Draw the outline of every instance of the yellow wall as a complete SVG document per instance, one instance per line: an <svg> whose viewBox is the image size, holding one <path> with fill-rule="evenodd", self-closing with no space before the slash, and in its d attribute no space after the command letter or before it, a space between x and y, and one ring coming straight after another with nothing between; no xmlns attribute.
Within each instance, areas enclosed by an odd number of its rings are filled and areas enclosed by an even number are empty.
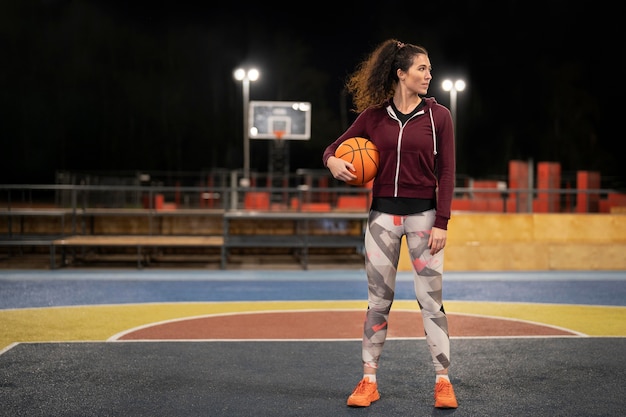
<svg viewBox="0 0 626 417"><path fill-rule="evenodd" d="M457 213L453 213L448 229L448 241L445 251L445 271L550 270L626 270L626 214L551 214ZM400 258L399 271L411 271L411 266L405 241Z"/></svg>

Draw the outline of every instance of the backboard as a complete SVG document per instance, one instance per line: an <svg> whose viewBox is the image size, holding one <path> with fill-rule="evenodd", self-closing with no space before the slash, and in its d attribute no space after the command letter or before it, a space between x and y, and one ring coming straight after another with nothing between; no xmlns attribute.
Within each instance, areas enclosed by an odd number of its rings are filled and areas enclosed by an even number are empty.
<svg viewBox="0 0 626 417"><path fill-rule="evenodd" d="M250 101L249 116L249 135L250 139L273 139L296 140L309 140L311 128L311 104L307 102L263 101Z"/></svg>

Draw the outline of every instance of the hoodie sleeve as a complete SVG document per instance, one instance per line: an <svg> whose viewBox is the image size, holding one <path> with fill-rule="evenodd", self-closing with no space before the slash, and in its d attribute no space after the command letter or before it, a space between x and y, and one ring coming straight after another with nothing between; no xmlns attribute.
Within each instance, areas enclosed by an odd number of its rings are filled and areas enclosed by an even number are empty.
<svg viewBox="0 0 626 417"><path fill-rule="evenodd" d="M323 156L322 162L325 167L328 160L332 156L334 156L336 150L343 141L349 138L354 137L363 137L368 138L366 131L366 115L370 110L366 110L359 115L352 124L342 135L324 149Z"/></svg>
<svg viewBox="0 0 626 417"><path fill-rule="evenodd" d="M447 230L447 225L451 215L451 205L454 192L456 170L454 130L451 114L447 108L437 104L437 116L435 120L437 135L437 149L436 164L438 184L437 190L437 211L434 226L443 229Z"/></svg>

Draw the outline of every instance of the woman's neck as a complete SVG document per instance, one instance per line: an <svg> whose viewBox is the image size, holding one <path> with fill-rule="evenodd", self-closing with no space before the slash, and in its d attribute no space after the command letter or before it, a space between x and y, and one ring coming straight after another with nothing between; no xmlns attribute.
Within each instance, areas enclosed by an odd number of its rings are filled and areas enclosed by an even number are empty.
<svg viewBox="0 0 626 417"><path fill-rule="evenodd" d="M412 112L420 103L422 99L419 95L415 94L408 94L401 92L397 92L393 98L393 102L395 106L400 112L404 114L408 114Z"/></svg>

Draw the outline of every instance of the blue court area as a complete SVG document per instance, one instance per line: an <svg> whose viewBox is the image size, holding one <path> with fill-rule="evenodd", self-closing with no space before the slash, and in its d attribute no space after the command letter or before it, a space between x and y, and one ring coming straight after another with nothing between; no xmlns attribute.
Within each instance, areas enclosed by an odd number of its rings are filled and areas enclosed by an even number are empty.
<svg viewBox="0 0 626 417"><path fill-rule="evenodd" d="M26 271L24 270L0 271L0 309L128 303L224 301L349 300L365 300L367 295L367 285L364 271L353 270L303 271L218 271L196 270L87 270ZM534 272L450 272L444 276L444 300L465 301L518 302L618 306L626 306L626 271L560 271ZM396 290L396 300L413 300L414 296L411 272L399 272Z"/></svg>

